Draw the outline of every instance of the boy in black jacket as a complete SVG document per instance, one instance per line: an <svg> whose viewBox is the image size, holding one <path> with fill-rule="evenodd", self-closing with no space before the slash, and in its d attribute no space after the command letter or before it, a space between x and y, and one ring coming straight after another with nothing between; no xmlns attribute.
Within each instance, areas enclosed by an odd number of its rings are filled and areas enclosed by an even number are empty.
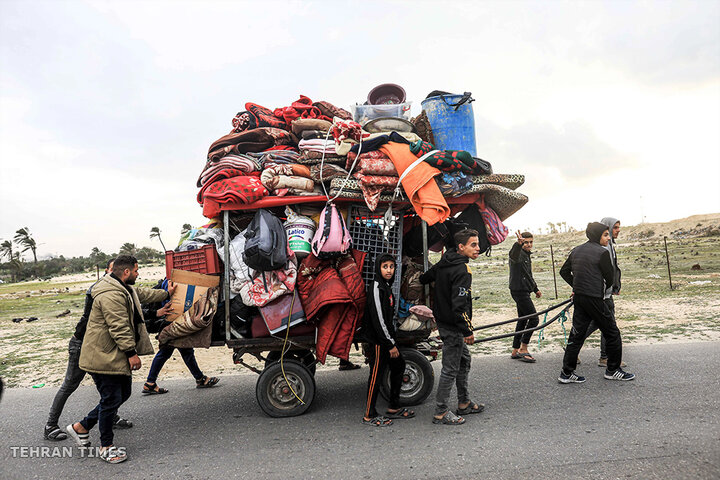
<svg viewBox="0 0 720 480"><path fill-rule="evenodd" d="M533 240L533 235L527 231L522 233L516 231L517 241L511 248L509 254L509 286L512 297L516 304L518 317L522 317L537 312L529 294L533 291L538 299L542 295L533 277L531 259ZM535 359L528 351L528 345L533 332L513 336L513 349L511 355L511 359L519 359L524 362L535 363ZM539 321L538 316L523 320L518 320L515 332L538 326Z"/></svg>
<svg viewBox="0 0 720 480"><path fill-rule="evenodd" d="M436 265L420 276L420 283L425 284L435 282L434 295L432 309L443 343L441 376L438 384L436 398L437 402L433 419L433 423L449 425L462 425L466 420L460 415L478 413L484 409L484 405L475 403L470 399L468 389L468 377L471 365L471 357L467 346L475 342L472 321L472 303L471 292L472 276L468 263L469 259L476 259L480 253L478 234L475 230L466 229L456 233L454 237L457 248L447 251ZM448 406L449 398L453 384L457 386L458 408L454 414Z"/></svg>
<svg viewBox="0 0 720 480"><path fill-rule="evenodd" d="M363 319L363 336L370 343L373 350L371 368L369 377L366 408L362 423L378 427L388 426L393 423L392 418L405 419L415 417L414 411L400 407L399 400L402 378L405 371L405 361L396 345L395 336L396 332L394 318L395 311L392 290L392 281L395 276L396 263L394 257L387 253L377 256L375 267L375 277L368 292L365 315ZM379 383L382 378L384 371L389 365L390 371L390 392L389 407L385 416L379 416L375 406L377 398Z"/></svg>
<svg viewBox="0 0 720 480"><path fill-rule="evenodd" d="M598 222L588 223L586 231L588 242L574 248L559 272L562 277L573 288L574 306L573 323L564 356L562 370L558 379L559 383L583 383L585 378L574 373L579 352L583 344L589 324L594 321L605 337L608 358L604 378L611 380L629 381L635 378L634 374L623 371L621 367L622 347L620 332L604 300L606 288L614 284L614 270L609 251L605 249L610 239L608 226Z"/></svg>

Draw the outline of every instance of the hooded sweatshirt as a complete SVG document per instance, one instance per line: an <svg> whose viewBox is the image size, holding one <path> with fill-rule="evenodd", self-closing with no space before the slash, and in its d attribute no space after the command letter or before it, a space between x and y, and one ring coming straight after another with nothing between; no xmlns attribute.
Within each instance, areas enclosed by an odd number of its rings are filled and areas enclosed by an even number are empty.
<svg viewBox="0 0 720 480"><path fill-rule="evenodd" d="M395 337L396 331L394 319L395 308L394 297L392 291L392 283L383 278L381 272L381 264L387 261L395 262L395 258L390 254L384 253L377 257L375 264L375 276L368 292L365 315L363 319L363 335L371 343L390 349L395 346Z"/></svg>
<svg viewBox="0 0 720 480"><path fill-rule="evenodd" d="M593 222L588 224L586 231L588 242L574 248L560 270L560 274L565 281L573 287L573 293L603 299L607 286L613 284L613 267L610 257L610 252L600 245L600 239L603 233L608 230L607 226L598 222Z"/></svg>
<svg viewBox="0 0 720 480"><path fill-rule="evenodd" d="M460 333L464 337L472 336L472 304L471 291L472 275L468 263L469 259L454 250L448 250L437 264L421 275L419 279L422 284L427 284L435 282L434 294L432 310L438 326Z"/></svg>
<svg viewBox="0 0 720 480"><path fill-rule="evenodd" d="M618 219L611 217L605 217L600 222L608 227L611 235L610 242L605 248L610 252L611 260L614 270L614 279L613 284L608 286L605 293L605 299L610 298L613 294L617 294L620 290L621 286L621 271L618 266L615 245L615 241L612 237L612 230L615 224L619 222Z"/></svg>

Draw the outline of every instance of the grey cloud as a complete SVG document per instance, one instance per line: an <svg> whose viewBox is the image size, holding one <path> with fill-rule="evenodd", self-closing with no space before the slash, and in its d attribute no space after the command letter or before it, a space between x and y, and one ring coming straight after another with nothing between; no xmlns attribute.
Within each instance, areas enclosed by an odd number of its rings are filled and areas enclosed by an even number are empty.
<svg viewBox="0 0 720 480"><path fill-rule="evenodd" d="M597 137L590 125L581 121L567 122L561 130L548 123L532 122L507 128L503 128L483 117L476 117L476 129L479 140L478 155L494 164L498 172L524 172L529 165L557 169L564 178L571 181L584 180L622 168L631 168L639 164L631 156L619 151Z"/></svg>

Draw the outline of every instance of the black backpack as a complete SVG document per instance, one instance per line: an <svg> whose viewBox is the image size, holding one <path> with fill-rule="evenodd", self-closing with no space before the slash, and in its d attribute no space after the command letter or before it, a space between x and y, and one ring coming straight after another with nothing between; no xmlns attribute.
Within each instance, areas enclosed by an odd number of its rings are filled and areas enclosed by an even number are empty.
<svg viewBox="0 0 720 480"><path fill-rule="evenodd" d="M478 234L480 253L486 253L489 257L491 248L488 238L484 221L477 205L478 204L471 204L456 217L451 217L444 222L427 227L428 243L428 247L442 241L447 249L455 248L454 236L457 232L467 228L477 230ZM422 243L422 233L421 226L418 225L411 228L409 232L403 237L403 254L413 258L423 254Z"/></svg>
<svg viewBox="0 0 720 480"><path fill-rule="evenodd" d="M259 209L245 232L246 243L242 256L243 260L248 267L262 272L278 270L284 268L288 261L287 248L287 238L281 220L265 209Z"/></svg>

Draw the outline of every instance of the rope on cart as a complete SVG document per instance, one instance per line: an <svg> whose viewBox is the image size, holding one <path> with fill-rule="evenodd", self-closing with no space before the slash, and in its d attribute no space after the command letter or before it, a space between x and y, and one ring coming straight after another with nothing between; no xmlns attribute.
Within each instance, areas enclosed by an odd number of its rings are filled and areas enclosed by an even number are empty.
<svg viewBox="0 0 720 480"><path fill-rule="evenodd" d="M532 317L541 315L545 314L562 306L569 304L563 311L567 310L572 304L573 299L568 299L558 304L551 306L544 310L508 320L493 323L489 324L483 325L473 328L473 331L475 331L501 325L528 319ZM536 327L535 330L540 329Z"/></svg>
<svg viewBox="0 0 720 480"><path fill-rule="evenodd" d="M565 304L565 307L557 314L549 320L544 321L544 323L535 327L505 334L502 334L475 340L475 343L477 343L506 338L513 337L513 336L535 331L540 330L551 324L562 317L564 322L566 320L565 313L567 311L573 306L573 299L569 299L559 304L551 307L541 312L538 312L511 320L499 322L474 328L473 331L509 323L515 321L546 313Z"/></svg>
<svg viewBox="0 0 720 480"><path fill-rule="evenodd" d="M294 389L292 385L287 378L284 368L284 357L290 347L289 348L288 342L290 326L290 321L292 317L292 313L294 306L296 295L296 290L293 290L293 297L291 302L290 311L288 315L288 323L286 327L286 333L281 355L280 360L281 371L284 379L293 394L302 405L305 405L305 403L297 394Z"/></svg>

